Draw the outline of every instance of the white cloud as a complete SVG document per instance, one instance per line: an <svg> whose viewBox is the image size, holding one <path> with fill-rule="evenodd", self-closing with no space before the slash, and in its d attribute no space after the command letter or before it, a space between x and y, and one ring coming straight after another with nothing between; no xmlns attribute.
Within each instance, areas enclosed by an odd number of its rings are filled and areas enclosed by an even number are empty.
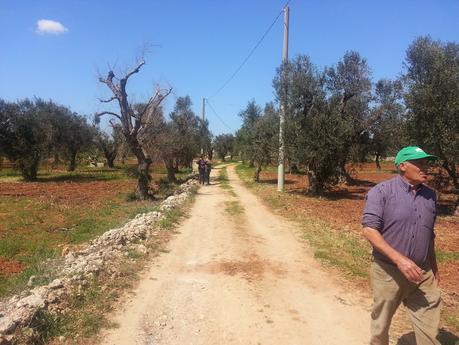
<svg viewBox="0 0 459 345"><path fill-rule="evenodd" d="M42 19L37 21L37 27L36 32L42 34L61 34L67 32L68 30L64 25L59 22L51 20Z"/></svg>

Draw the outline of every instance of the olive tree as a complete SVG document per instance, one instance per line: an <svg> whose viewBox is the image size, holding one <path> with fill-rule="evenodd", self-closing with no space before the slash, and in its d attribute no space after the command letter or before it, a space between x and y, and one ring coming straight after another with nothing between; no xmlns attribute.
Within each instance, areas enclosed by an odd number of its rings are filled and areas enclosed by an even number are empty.
<svg viewBox="0 0 459 345"><path fill-rule="evenodd" d="M66 113L65 121L60 123L57 128L59 140L54 141L54 144L59 146L64 158L68 163L67 171L73 171L76 169L78 162L80 153L91 148L96 132L94 128L89 125L84 117L74 113Z"/></svg>
<svg viewBox="0 0 459 345"><path fill-rule="evenodd" d="M108 115L118 119L122 127L122 132L131 151L137 159L137 164L138 180L136 194L139 199L147 199L151 197L149 193L149 185L151 178L149 171L152 161L145 150L145 146L140 139L141 136L148 126L149 122L147 120L151 114L154 114L163 101L170 93L171 89L165 90L157 89L153 96L143 105L139 107L135 107L130 103L126 89L127 83L130 77L139 72L145 61L141 60L134 68L123 75L119 78L115 78L115 73L110 70L105 78L100 77L99 81L107 86L113 94L109 99L101 99L100 102L107 103L114 101L118 102L119 112L109 111L103 111L95 114L96 123L104 115Z"/></svg>
<svg viewBox="0 0 459 345"><path fill-rule="evenodd" d="M247 105L245 109L240 112L239 115L242 120L242 125L240 129L236 132L235 144L240 154L243 161L248 160L251 167L255 166L254 165L254 149L253 144L255 132L255 124L258 119L262 116L262 109L256 104L255 100L251 100Z"/></svg>
<svg viewBox="0 0 459 345"><path fill-rule="evenodd" d="M435 41L428 37L418 37L409 47L406 55L404 79L406 89L405 100L408 111L408 126L411 139L416 144L438 156L444 169L448 172L456 188L459 188L459 183L456 168L459 161L459 44L454 42L447 42Z"/></svg>
<svg viewBox="0 0 459 345"><path fill-rule="evenodd" d="M233 134L223 134L216 136L214 140L214 147L217 154L222 160L223 161L225 161L225 157L228 153L232 153L233 150L234 138Z"/></svg>
<svg viewBox="0 0 459 345"><path fill-rule="evenodd" d="M371 134L371 141L370 148L375 157L376 168L381 169L380 160L386 157L390 154L395 154L402 146L406 146L407 142L405 114L405 108L402 102L402 86L400 80L393 81L385 79L381 79L376 83L373 101L374 105L371 110L371 122L369 130Z"/></svg>
<svg viewBox="0 0 459 345"><path fill-rule="evenodd" d="M95 139L96 145L100 151L104 156L107 162L107 166L111 168L115 168L114 162L124 141L124 137L122 133L122 128L120 124L113 124L112 127L111 135L102 131L98 130Z"/></svg>
<svg viewBox="0 0 459 345"><path fill-rule="evenodd" d="M279 125L279 115L272 103L267 103L264 109L263 115L257 118L254 123L253 128L252 144L253 148L252 150L254 163L255 166L254 179L258 183L260 175L263 166L270 164L273 160L277 158L278 151Z"/></svg>
<svg viewBox="0 0 459 345"><path fill-rule="evenodd" d="M14 103L0 101L0 151L20 170L24 180L31 181L36 179L40 162L48 153L51 142L51 125L48 119L49 113L55 108L55 104L38 99L33 100L25 99Z"/></svg>
<svg viewBox="0 0 459 345"><path fill-rule="evenodd" d="M159 158L163 161L167 171L168 181L174 184L178 182L175 175L180 165L190 168L194 157L199 154L201 147L205 150L210 150L211 133L208 128L208 123L201 120L195 115L191 108L192 104L191 100L189 96L184 97L178 97L174 109L169 115L169 120L165 119L161 108L153 114L150 120L151 125L146 130L143 134L143 141L150 156Z"/></svg>
<svg viewBox="0 0 459 345"><path fill-rule="evenodd" d="M369 145L368 130L371 124L370 113L370 103L372 98L371 89L371 74L366 59L362 58L358 52L352 51L348 51L336 65L326 69L326 86L329 93L328 102L330 111L341 118L343 126L348 130L347 137L341 144L340 153L336 162L343 177L348 183L352 182L352 178L346 169L346 164L350 161L361 161L366 156Z"/></svg>

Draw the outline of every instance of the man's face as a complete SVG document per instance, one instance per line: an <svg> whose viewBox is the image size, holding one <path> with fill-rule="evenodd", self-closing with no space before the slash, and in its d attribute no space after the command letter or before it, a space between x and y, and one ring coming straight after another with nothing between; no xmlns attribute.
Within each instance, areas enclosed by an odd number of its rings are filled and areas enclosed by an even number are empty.
<svg viewBox="0 0 459 345"><path fill-rule="evenodd" d="M428 177L428 170L430 166L429 161L425 158L413 160L402 162L399 167L403 174L403 175L408 182L413 185L417 185L426 182Z"/></svg>

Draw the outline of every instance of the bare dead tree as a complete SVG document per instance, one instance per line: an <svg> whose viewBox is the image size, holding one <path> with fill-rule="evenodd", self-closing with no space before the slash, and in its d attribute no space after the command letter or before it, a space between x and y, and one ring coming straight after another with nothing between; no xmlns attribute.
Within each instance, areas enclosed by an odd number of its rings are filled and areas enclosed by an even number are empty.
<svg viewBox="0 0 459 345"><path fill-rule="evenodd" d="M138 165L138 183L136 191L136 196L143 200L151 198L149 191L149 185L151 178L149 170L152 161L144 148L140 138L142 133L148 125L148 120L152 114L156 112L163 100L171 93L172 89L164 90L157 88L155 94L151 97L147 103L140 107L135 107L129 103L126 89L126 85L129 78L133 75L139 72L140 68L146 63L142 59L135 68L127 72L125 76L120 79L116 78L113 71L109 71L106 78L99 77L99 81L107 86L114 95L107 99L100 99L101 102L108 103L117 100L119 105L120 113L116 113L111 111L105 111L95 114L95 120L99 121L101 116L106 115L112 116L118 119L121 123L124 136L129 147L137 159Z"/></svg>

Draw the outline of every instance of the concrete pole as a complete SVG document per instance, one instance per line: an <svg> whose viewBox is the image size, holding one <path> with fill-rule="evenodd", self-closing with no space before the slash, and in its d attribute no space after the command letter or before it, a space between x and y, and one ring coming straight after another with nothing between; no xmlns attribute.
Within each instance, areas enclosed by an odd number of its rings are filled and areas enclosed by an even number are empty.
<svg viewBox="0 0 459 345"><path fill-rule="evenodd" d="M281 106L279 134L279 149L278 172L278 186L277 190L280 192L284 191L285 169L284 165L285 163L285 156L284 149L285 151L284 136L284 130L286 110L286 105L281 99ZM289 27L289 8L287 5L284 9L284 34L283 47L282 64L288 62L288 49ZM280 77L283 78L283 76Z"/></svg>
<svg viewBox="0 0 459 345"><path fill-rule="evenodd" d="M202 104L202 120L204 126L205 116L205 103L206 99L204 98L203 97ZM205 154L204 153L204 149L205 148L201 147L201 155Z"/></svg>
<svg viewBox="0 0 459 345"><path fill-rule="evenodd" d="M202 107L202 120L204 123L205 119L205 104L206 100L207 99L203 98Z"/></svg>

